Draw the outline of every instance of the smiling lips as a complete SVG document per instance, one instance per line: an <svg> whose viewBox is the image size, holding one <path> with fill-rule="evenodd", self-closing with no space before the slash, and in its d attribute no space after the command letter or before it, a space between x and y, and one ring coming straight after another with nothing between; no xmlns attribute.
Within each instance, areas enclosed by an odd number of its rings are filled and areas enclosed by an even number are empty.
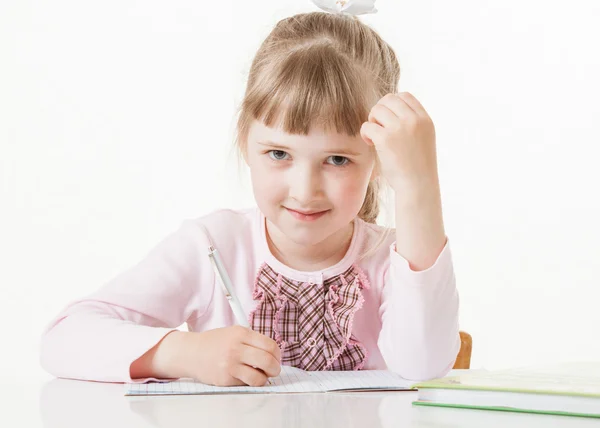
<svg viewBox="0 0 600 428"><path fill-rule="evenodd" d="M295 218L302 221L314 221L326 214L330 210L318 211L297 211L286 207L286 210Z"/></svg>

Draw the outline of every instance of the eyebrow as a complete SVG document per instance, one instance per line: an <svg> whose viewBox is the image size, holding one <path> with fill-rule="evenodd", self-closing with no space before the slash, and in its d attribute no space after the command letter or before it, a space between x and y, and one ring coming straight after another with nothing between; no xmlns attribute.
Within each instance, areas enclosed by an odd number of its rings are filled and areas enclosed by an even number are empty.
<svg viewBox="0 0 600 428"><path fill-rule="evenodd" d="M329 154L340 155L358 156L360 154L354 151L342 148L339 149L329 150L328 149L325 153ZM289 151L292 149L286 146L269 141L261 141L257 144L273 148L274 149L285 151Z"/></svg>

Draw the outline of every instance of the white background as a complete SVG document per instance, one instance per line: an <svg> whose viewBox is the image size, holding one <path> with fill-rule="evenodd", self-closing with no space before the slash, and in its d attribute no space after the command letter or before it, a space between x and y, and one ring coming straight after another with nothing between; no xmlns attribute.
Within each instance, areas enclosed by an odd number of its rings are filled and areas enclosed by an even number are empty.
<svg viewBox="0 0 600 428"><path fill-rule="evenodd" d="M134 263L184 219L203 215L217 208L253 205L248 178L232 150L235 112L243 93L252 55L277 20L298 12L318 10L309 0L200 1L110 0L101 1L1 1L0 10L0 356L2 370L27 377L44 375L37 361L41 329L71 300L86 295ZM461 328L474 336L472 368L494 368L575 360L600 359L598 182L600 69L600 5L597 1L547 2L529 0L409 1L378 0L379 14L363 16L395 49L402 67L400 91L410 91L422 102L436 124L445 224L451 242L461 300Z"/></svg>

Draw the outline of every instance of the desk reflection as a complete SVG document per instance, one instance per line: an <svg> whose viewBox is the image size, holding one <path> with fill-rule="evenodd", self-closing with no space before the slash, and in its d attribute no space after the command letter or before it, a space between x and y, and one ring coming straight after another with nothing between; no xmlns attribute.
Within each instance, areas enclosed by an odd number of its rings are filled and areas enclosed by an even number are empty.
<svg viewBox="0 0 600 428"><path fill-rule="evenodd" d="M55 379L43 385L40 398L41 415L45 428L96 427L169 427L206 426L279 428L284 427L346 427L397 427L400 421L410 421L411 403L415 393L402 392L330 393L302 394L260 394L165 396L146 396L124 397L123 385Z"/></svg>

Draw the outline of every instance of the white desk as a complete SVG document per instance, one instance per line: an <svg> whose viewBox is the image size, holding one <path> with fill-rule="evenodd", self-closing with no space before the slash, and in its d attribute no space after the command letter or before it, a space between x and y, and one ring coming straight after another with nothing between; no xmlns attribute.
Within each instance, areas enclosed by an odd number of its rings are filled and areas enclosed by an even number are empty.
<svg viewBox="0 0 600 428"><path fill-rule="evenodd" d="M282 428L304 427L317 428L355 427L362 428L386 427L467 428L511 428L600 427L600 420L592 419L471 410L415 407L411 403L417 397L415 392L371 393L344 393L265 395L166 396L158 397L124 397L122 385L62 380L39 381L35 379L18 380L0 376L0 427L87 428L205 427Z"/></svg>

